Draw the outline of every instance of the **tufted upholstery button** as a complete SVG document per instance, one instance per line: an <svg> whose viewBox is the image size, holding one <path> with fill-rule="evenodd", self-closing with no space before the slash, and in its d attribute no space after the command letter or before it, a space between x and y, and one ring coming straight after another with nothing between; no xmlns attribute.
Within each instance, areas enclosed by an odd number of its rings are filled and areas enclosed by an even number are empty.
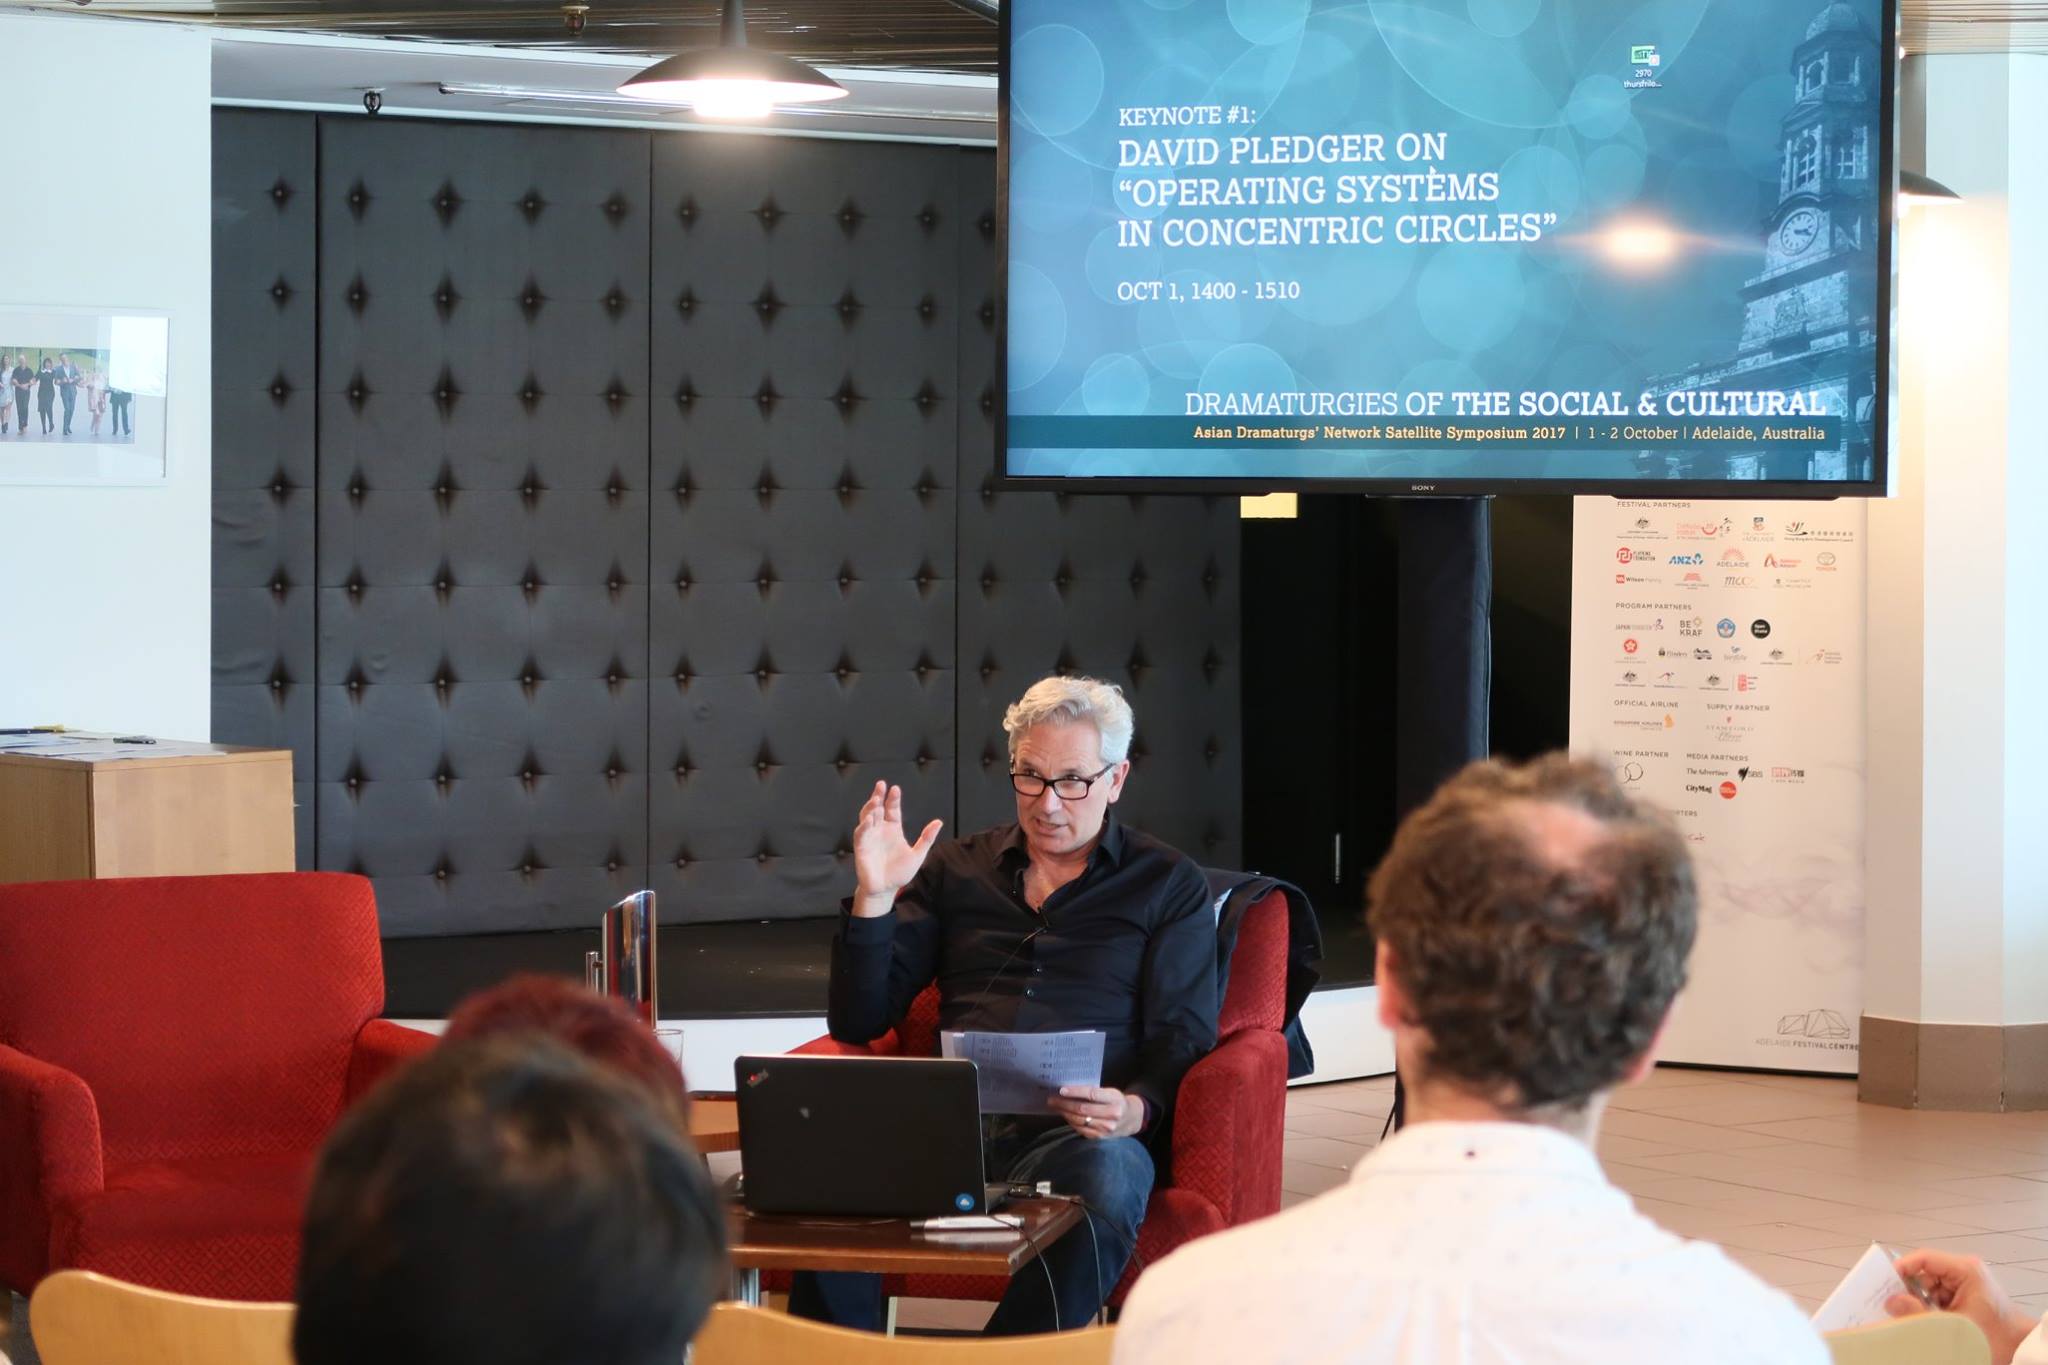
<svg viewBox="0 0 2048 1365"><path fill-rule="evenodd" d="M686 228L691 225L698 213L694 200L686 197L678 206L676 213L678 218Z"/></svg>
<svg viewBox="0 0 2048 1365"><path fill-rule="evenodd" d="M674 865L678 871L687 869L689 860L685 857L679 857L675 859Z"/></svg>
<svg viewBox="0 0 2048 1365"><path fill-rule="evenodd" d="M616 220L625 214L628 206L626 201L622 195L615 193L604 202L603 209L607 216Z"/></svg>
<svg viewBox="0 0 2048 1365"><path fill-rule="evenodd" d="M697 304L697 300L692 291L686 288L676 299L676 309L686 318L692 314Z"/></svg>
<svg viewBox="0 0 2048 1365"><path fill-rule="evenodd" d="M854 580L848 573L840 573L838 580L838 584L842 590L848 589Z"/></svg>
<svg viewBox="0 0 2048 1365"><path fill-rule="evenodd" d="M289 485L281 478L277 478L272 484L270 490L273 498L283 499L289 491Z"/></svg>
<svg viewBox="0 0 2048 1365"><path fill-rule="evenodd" d="M445 226L451 223L462 202L451 182L445 181L434 197L433 204L437 215Z"/></svg>
<svg viewBox="0 0 2048 1365"><path fill-rule="evenodd" d="M521 485L520 491L523 497L529 501L536 499L540 490L536 483L530 480Z"/></svg>
<svg viewBox="0 0 2048 1365"><path fill-rule="evenodd" d="M606 869L608 873L613 873L617 872L619 868L619 864L616 859L608 859L606 865Z"/></svg>
<svg viewBox="0 0 2048 1365"><path fill-rule="evenodd" d="M536 775L533 769L529 767L522 770L520 774L522 782L531 785L536 779Z"/></svg>
<svg viewBox="0 0 2048 1365"><path fill-rule="evenodd" d="M615 285L602 301L606 311L614 315L619 313L626 303L625 295Z"/></svg>
<svg viewBox="0 0 2048 1365"><path fill-rule="evenodd" d="M529 277L519 297L520 308L530 322L536 317L546 300L546 296L541 290L535 280Z"/></svg>
<svg viewBox="0 0 2048 1365"><path fill-rule="evenodd" d="M269 685L272 691L281 691L284 686L284 681L280 678L273 677L270 681Z"/></svg>
<svg viewBox="0 0 2048 1365"><path fill-rule="evenodd" d="M980 760L982 768L985 769L991 768L995 761L995 757L992 753L984 752Z"/></svg>
<svg viewBox="0 0 2048 1365"><path fill-rule="evenodd" d="M850 286L841 296L835 306L843 321L850 323L861 311L862 306Z"/></svg>
<svg viewBox="0 0 2048 1365"><path fill-rule="evenodd" d="M536 402L541 395L541 391L530 377L520 391L519 396L524 403L530 406Z"/></svg>
<svg viewBox="0 0 2048 1365"><path fill-rule="evenodd" d="M996 308L993 300L984 300L978 312L979 319L986 326L992 326L996 318Z"/></svg>
<svg viewBox="0 0 2048 1365"><path fill-rule="evenodd" d="M929 498L935 490L933 484L927 479L922 479L915 487L916 494L921 498Z"/></svg>
<svg viewBox="0 0 2048 1365"><path fill-rule="evenodd" d="M291 187L281 178L269 189L269 194L275 205L281 209L288 203L293 194Z"/></svg>
<svg viewBox="0 0 2048 1365"><path fill-rule="evenodd" d="M765 379L757 391L755 397L758 406L765 412L772 409L777 399L778 395L771 383Z"/></svg>
<svg viewBox="0 0 2048 1365"><path fill-rule="evenodd" d="M863 216L852 200L848 199L842 205L837 215L841 227L850 234L856 229L862 220Z"/></svg>
<svg viewBox="0 0 2048 1365"><path fill-rule="evenodd" d="M696 392L690 382L686 379L678 388L675 394L675 401L678 407L686 411L692 407L696 397Z"/></svg>
<svg viewBox="0 0 2048 1365"><path fill-rule="evenodd" d="M977 229L984 238L992 238L995 230L995 221L992 213L984 213L977 221Z"/></svg>
<svg viewBox="0 0 2048 1365"><path fill-rule="evenodd" d="M770 588L773 581L770 576L765 573L757 577L756 583L759 590L766 593Z"/></svg>
<svg viewBox="0 0 2048 1365"><path fill-rule="evenodd" d="M619 769L614 765L606 767L605 774L609 780L616 780L619 775Z"/></svg>
<svg viewBox="0 0 2048 1365"><path fill-rule="evenodd" d="M536 678L534 674L530 672L522 673L520 680L522 685L530 688L535 684Z"/></svg>
<svg viewBox="0 0 2048 1365"><path fill-rule="evenodd" d="M770 859L771 855L767 850L763 850L757 853L756 858L757 863L765 866Z"/></svg>
<svg viewBox="0 0 2048 1365"><path fill-rule="evenodd" d="M546 202L539 193L537 189L530 189L520 202L520 208L530 223L534 221L546 206Z"/></svg>
<svg viewBox="0 0 2048 1365"><path fill-rule="evenodd" d="M281 304L289 299L293 292L286 281L280 276L270 288L271 297L276 301Z"/></svg>
<svg viewBox="0 0 2048 1365"><path fill-rule="evenodd" d="M935 316L937 309L936 302L930 295L926 295L918 304L917 309L920 317L928 321Z"/></svg>
<svg viewBox="0 0 2048 1365"><path fill-rule="evenodd" d="M534 873L536 869L531 862L525 862L521 864L520 870L523 876L531 877Z"/></svg>
<svg viewBox="0 0 2048 1365"><path fill-rule="evenodd" d="M356 217L360 219L371 197L362 181L357 180L352 186L347 195L347 202Z"/></svg>
<svg viewBox="0 0 2048 1365"><path fill-rule="evenodd" d="M606 680L609 685L616 686L621 680L619 675L615 671L606 674Z"/></svg>
<svg viewBox="0 0 2048 1365"><path fill-rule="evenodd" d="M269 391L274 400L283 401L291 391L289 384L280 376L272 380Z"/></svg>
<svg viewBox="0 0 2048 1365"><path fill-rule="evenodd" d="M756 669L756 674L757 682L764 684L768 682L771 676L770 670L765 667L761 667Z"/></svg>
<svg viewBox="0 0 2048 1365"><path fill-rule="evenodd" d="M772 231L783 215L783 211L777 206L772 197L762 203L754 212L764 231Z"/></svg>
<svg viewBox="0 0 2048 1365"><path fill-rule="evenodd" d="M763 289L754 301L753 306L765 324L772 322L783 306L782 301L776 296L771 285L764 285Z"/></svg>
<svg viewBox="0 0 2048 1365"><path fill-rule="evenodd" d="M917 222L928 232L935 228L940 220L937 210L933 207L928 205L918 214Z"/></svg>
<svg viewBox="0 0 2048 1365"><path fill-rule="evenodd" d="M536 592L539 586L539 581L535 578L530 576L523 580L522 586L525 592L530 593Z"/></svg>
<svg viewBox="0 0 2048 1365"><path fill-rule="evenodd" d="M765 776L769 770L771 765L765 759L757 760L755 767L757 774Z"/></svg>

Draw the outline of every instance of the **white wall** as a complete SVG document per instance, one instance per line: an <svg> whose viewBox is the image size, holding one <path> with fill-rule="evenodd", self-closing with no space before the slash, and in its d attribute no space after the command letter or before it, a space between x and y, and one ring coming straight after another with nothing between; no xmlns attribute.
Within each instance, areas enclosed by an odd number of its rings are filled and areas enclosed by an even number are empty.
<svg viewBox="0 0 2048 1365"><path fill-rule="evenodd" d="M1871 506L1870 767L1866 1013L1929 1023L1997 1025L2048 1021L2048 803L2040 774L2048 767L2048 719L2039 700L2048 664L2048 432L2037 416L2048 362L2048 57L1986 53L1909 59L1903 136L1907 165L1923 156L1926 172L1964 196L1960 204L1909 209L1899 227L1897 497Z"/></svg>
<svg viewBox="0 0 2048 1365"><path fill-rule="evenodd" d="M211 407L211 58L205 33L162 24L0 12L0 80L10 141L33 151L11 160L0 190L0 239L12 264L2 286L6 303L132 306L170 312L169 483L147 488L0 487L0 726L50 723L198 739L209 735Z"/></svg>

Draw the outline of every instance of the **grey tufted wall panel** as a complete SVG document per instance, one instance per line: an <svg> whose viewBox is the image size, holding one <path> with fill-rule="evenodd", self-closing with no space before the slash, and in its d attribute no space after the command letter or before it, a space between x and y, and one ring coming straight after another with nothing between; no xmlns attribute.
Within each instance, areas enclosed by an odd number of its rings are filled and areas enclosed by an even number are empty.
<svg viewBox="0 0 2048 1365"><path fill-rule="evenodd" d="M651 860L654 886L687 918L780 917L821 913L850 888L847 827L875 780L902 782L914 816L952 820L954 673L956 158L931 148L776 139L670 137L654 143L654 330Z"/></svg>
<svg viewBox="0 0 2048 1365"><path fill-rule="evenodd" d="M968 829L1015 817L1001 722L1005 707L1035 678L1051 671L1088 673L1123 685L1137 715L1133 774L1119 812L1131 822L1212 865L1235 866L1242 854L1239 653L1239 544L1236 499L1060 495L995 492L993 411L995 242L993 156L964 155L960 299L962 304L960 439L960 823Z"/></svg>
<svg viewBox="0 0 2048 1365"><path fill-rule="evenodd" d="M218 115L213 173L214 239L214 374L212 596L212 737L223 742L292 749L299 866L313 867L315 347L315 125L311 119L290 114L226 111Z"/></svg>
<svg viewBox="0 0 2048 1365"><path fill-rule="evenodd" d="M348 120L322 120L318 782L319 865L372 875L387 934L589 925L597 908L645 882L648 138L641 134Z"/></svg>
<svg viewBox="0 0 2048 1365"><path fill-rule="evenodd" d="M671 919L719 920L824 914L852 882L843 846L854 810L878 777L907 784L912 815L967 829L1010 816L999 729L1002 706L1042 670L1079 667L1125 682L1140 713L1140 770L1125 808L1133 821L1216 863L1238 850L1237 533L1232 504L992 494L993 157L949 148L221 113L219 291L217 737L296 746L302 780L317 777L317 840L300 865L363 870L376 879L387 936L587 926L596 908L639 884L656 885Z"/></svg>

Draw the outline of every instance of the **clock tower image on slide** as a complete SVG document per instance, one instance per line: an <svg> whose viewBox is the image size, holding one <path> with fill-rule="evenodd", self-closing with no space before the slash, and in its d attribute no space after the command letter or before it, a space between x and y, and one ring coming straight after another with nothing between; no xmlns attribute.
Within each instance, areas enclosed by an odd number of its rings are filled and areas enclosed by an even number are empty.
<svg viewBox="0 0 2048 1365"><path fill-rule="evenodd" d="M1794 102L1782 121L1778 197L1764 219L1763 269L1742 287L1743 322L1736 356L1652 381L1656 396L1693 389L1816 392L1824 397L1826 412L1843 418L1840 443L1819 451L1763 448L1730 454L1647 453L1640 458L1648 475L1684 479L1870 480L1875 400L1878 296L1857 286L1874 278L1880 231L1877 134L1883 59L1877 35L1850 5L1833 2L1812 20L1791 58Z"/></svg>

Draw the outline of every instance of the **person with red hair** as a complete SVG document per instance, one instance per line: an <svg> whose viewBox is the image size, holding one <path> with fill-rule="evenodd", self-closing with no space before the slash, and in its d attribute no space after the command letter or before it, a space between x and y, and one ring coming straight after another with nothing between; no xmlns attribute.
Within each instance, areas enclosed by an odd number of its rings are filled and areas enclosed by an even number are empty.
<svg viewBox="0 0 2048 1365"><path fill-rule="evenodd" d="M555 1039L576 1052L643 1086L675 1121L679 1129L687 1134L690 1102L680 1064L641 1019L619 1001L594 992L566 978L525 973L467 998L456 1007L443 1036L449 1040L534 1033Z"/></svg>

